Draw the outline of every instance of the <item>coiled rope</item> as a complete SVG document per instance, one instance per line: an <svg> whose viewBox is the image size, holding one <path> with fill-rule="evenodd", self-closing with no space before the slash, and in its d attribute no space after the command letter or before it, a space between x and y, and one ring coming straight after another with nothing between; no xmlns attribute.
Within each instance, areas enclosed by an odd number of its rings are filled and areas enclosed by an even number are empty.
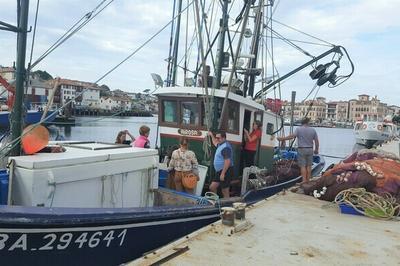
<svg viewBox="0 0 400 266"><path fill-rule="evenodd" d="M387 193L383 196L378 195L374 193L367 192L364 188L351 188L338 193L334 201L337 205L344 204L348 205L352 207L359 213L364 215L368 217L385 220L399 219L400 213L400 204L397 203L394 197Z"/></svg>

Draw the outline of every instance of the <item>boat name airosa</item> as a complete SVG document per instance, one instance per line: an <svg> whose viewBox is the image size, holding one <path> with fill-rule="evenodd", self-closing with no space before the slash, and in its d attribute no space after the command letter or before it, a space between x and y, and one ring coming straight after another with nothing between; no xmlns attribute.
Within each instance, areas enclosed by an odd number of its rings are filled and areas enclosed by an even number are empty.
<svg viewBox="0 0 400 266"><path fill-rule="evenodd" d="M202 134L202 132L198 130L190 129L184 129L180 128L179 130L178 128L178 132L180 135L187 136L201 136Z"/></svg>

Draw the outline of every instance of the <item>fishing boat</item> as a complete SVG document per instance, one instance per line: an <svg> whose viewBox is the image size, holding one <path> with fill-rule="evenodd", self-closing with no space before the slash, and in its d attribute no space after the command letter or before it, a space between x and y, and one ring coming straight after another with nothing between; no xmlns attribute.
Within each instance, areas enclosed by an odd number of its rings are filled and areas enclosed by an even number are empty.
<svg viewBox="0 0 400 266"><path fill-rule="evenodd" d="M386 141L390 140L397 136L397 126L391 122L386 120L382 121L374 121L364 120L366 121L361 120L356 122L354 126L354 133L357 143L366 146L368 149L375 145L379 145Z"/></svg>
<svg viewBox="0 0 400 266"><path fill-rule="evenodd" d="M41 121L42 115L43 117L43 111L33 110L27 110L25 116L24 124L35 124ZM8 111L1 111L0 114L0 127L5 128L9 128L10 126L10 112ZM53 111L49 111L47 114L46 119L49 123L53 121L56 117L57 116L57 112Z"/></svg>
<svg viewBox="0 0 400 266"><path fill-rule="evenodd" d="M261 19L263 8L272 8L273 1L247 1L242 5L238 23L243 25L236 43L224 44L228 33L228 13L230 1L224 0L223 4L221 28L219 34L219 48L208 48L218 50L214 78L206 75L206 53L201 52L201 67L196 69L203 69L202 85L198 84L199 71L190 72L195 75L185 80L184 86L179 86L176 74L179 42L175 42L167 80L167 86L158 88L155 93L159 99L159 116L160 150L134 148L124 145L96 142L54 142L44 151L31 155L19 156L19 151L9 158L9 169L0 173L1 198L4 205L0 207L0 255L5 265L80 265L84 264L105 265L118 265L140 256L219 219L221 207L240 201L250 204L266 198L301 180L298 175L270 186L247 186L235 197L220 199L174 191L159 186L159 160L167 154L167 150L177 143L180 136L188 136L190 149L195 151L201 164L210 169L212 149L206 134L209 130L225 130L234 150L235 175L240 180L248 176L241 173L241 150L243 142L243 128L249 128L256 119L263 123L263 130L256 157L256 168L271 168L274 163L274 148L277 144L276 136L284 126L279 114L267 110L263 104L263 95L286 78L329 55L342 53L342 47L336 46L309 61L295 70L271 82L262 77L260 91L255 94L256 77L261 73L256 54L257 39L262 35ZM28 0L20 0L19 26L18 33L20 39L17 62L17 73L23 73L27 27ZM195 1L184 9L180 0L172 21L176 30L183 12L194 9L199 29L206 29L200 25L205 18L199 10L205 8L201 1ZM327 82L334 82L336 76L328 71L329 63L318 68L312 77L322 85ZM253 37L252 52L243 68L239 68L244 35ZM20 99L23 88L23 76L19 75L16 84L16 106L22 106ZM314 174L320 173L324 165L323 156L315 156ZM256 19L252 23L256 30L253 34L247 30L251 10L256 10ZM234 45L240 48L235 53L227 53L223 50ZM16 144L22 133L14 130ZM223 69L229 75L223 79ZM200 44L202 34L197 32Z"/></svg>
<svg viewBox="0 0 400 266"><path fill-rule="evenodd" d="M45 117L43 117L44 111L45 108L39 107L27 110L24 116L24 124L34 124L40 122L42 118L46 118L46 121L51 122L56 118L57 112L55 112L50 110L46 112ZM0 83L8 92L8 99L7 106L6 110L11 110L14 103L14 98L15 90L14 86L10 84L7 80L0 76ZM1 110L0 113L0 128L10 128L10 111Z"/></svg>

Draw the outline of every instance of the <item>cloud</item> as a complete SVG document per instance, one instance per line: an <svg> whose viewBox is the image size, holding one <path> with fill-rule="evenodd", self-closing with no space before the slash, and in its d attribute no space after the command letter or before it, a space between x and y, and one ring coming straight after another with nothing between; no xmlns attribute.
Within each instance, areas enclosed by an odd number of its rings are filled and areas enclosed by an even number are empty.
<svg viewBox="0 0 400 266"><path fill-rule="evenodd" d="M326 1L304 0L281 0L274 16L275 19L336 44L341 44L347 48L356 65L356 72L350 80L337 89L321 88L320 94L330 99L344 99L353 98L360 93L378 94L379 97L390 103L400 102L400 95L392 93L400 83L398 60L400 56L396 43L400 43L400 21L397 14L400 9L400 0L383 0L379 2L368 0L334 0ZM59 48L37 67L52 74L74 79L94 81L136 49L168 22L172 16L173 1L159 0L136 1L126 0L119 0L114 2L79 32ZM165 78L167 65L164 59L168 57L170 28L167 28L133 57L108 77L101 82L116 88L122 88L133 91L154 87L149 73L158 73ZM34 58L40 55L60 36L80 18L96 6L98 1L71 0L67 1L41 0ZM274 40L275 63L281 75L308 61L308 57L278 40ZM313 85L308 76L309 68L300 72L281 85L283 97L289 99L291 90L297 90L299 99L307 94ZM11 65L15 58L16 37L13 33L0 32L0 65ZM7 0L0 0L0 20L15 24L16 19L16 2ZM273 28L288 38L311 41L317 41L274 23ZM314 55L318 55L329 48L297 43L304 49ZM193 9L191 8L189 27L189 41L195 31ZM30 25L33 25L34 14L36 2L31 0L30 13ZM185 15L183 19L180 52L184 51L184 45ZM190 55L190 62L197 63L197 49L193 49ZM210 8L208 21L212 19L218 24L219 14L213 16ZM235 18L240 8L238 6L231 15L231 19ZM214 27L213 35L218 28ZM347 70L343 63L343 71ZM183 56L181 52L179 59Z"/></svg>

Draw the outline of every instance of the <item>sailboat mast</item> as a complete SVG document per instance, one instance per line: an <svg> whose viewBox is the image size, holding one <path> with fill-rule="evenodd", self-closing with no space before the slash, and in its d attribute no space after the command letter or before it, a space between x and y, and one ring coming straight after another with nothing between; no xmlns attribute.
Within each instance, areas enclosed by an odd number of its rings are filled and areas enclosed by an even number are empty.
<svg viewBox="0 0 400 266"><path fill-rule="evenodd" d="M173 58L171 59L173 60L172 67L173 68L172 75L172 86L175 86L176 84L177 70L177 61L179 44L180 32L181 17L182 9L182 4L183 0L179 0L178 5L178 13L177 22L175 39L174 44Z"/></svg>
<svg viewBox="0 0 400 266"><path fill-rule="evenodd" d="M20 13L18 19L18 28L19 30L17 34L17 49L16 72L16 85L15 100L14 105L11 116L12 120L11 125L12 140L14 141L20 137L22 132L22 124L23 120L22 113L23 108L24 88L24 82L26 73L25 64L26 51L27 31L28 18L29 6L29 0L20 0ZM16 156L20 155L21 148L20 146L20 142L16 141L15 145L11 152L11 155Z"/></svg>

